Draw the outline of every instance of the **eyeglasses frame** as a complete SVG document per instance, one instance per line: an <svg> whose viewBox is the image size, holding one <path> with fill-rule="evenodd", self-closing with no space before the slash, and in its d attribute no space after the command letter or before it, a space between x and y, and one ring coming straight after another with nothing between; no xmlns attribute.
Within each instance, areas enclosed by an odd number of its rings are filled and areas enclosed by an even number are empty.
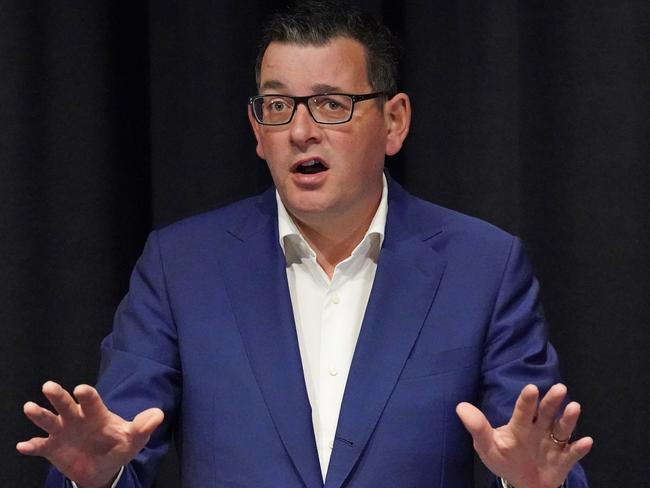
<svg viewBox="0 0 650 488"><path fill-rule="evenodd" d="M287 125L292 121L299 104L304 104L310 116L315 123L326 125L336 125L349 122L352 118L355 106L357 102L373 99L386 95L386 92L376 92L364 94L352 94L335 92L333 93L325 93L306 96L293 96L282 94L263 94L249 97L248 102L255 118L258 123L262 125L275 126ZM332 95L345 96L350 97L352 104L349 116L346 120L335 122L323 122L317 121L308 104L308 100L315 97L332 96ZM253 103L258 99L269 96L274 96L292 99L294 103L292 112L289 118L286 122L278 123L270 123L261 121L258 116L254 108Z"/></svg>

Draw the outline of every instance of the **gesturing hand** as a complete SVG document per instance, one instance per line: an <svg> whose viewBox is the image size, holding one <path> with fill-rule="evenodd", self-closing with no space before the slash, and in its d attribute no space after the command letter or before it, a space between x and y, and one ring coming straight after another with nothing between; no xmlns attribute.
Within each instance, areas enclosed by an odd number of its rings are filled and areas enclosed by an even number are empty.
<svg viewBox="0 0 650 488"><path fill-rule="evenodd" d="M590 451L594 441L589 437L584 437L573 442L568 442L575 427L580 413L580 405L574 401L568 404L558 419L558 413L567 392L565 385L555 384L538 404L539 392L535 385L527 385L518 397L511 420L505 425L494 429L480 410L468 403L460 403L456 409L458 416L472 436L475 450L488 469L518 488L557 488L563 483L573 465Z"/></svg>
<svg viewBox="0 0 650 488"><path fill-rule="evenodd" d="M98 488L110 485L122 466L130 462L148 441L151 434L162 422L164 415L160 409L154 408L143 411L130 422L109 411L95 389L87 385L78 385L73 392L75 399L58 384L48 381L43 386L43 392L58 414L30 402L24 404L24 413L34 424L48 433L49 437L36 437L24 442L19 442L16 447L19 452L26 455L41 456L47 459L68 478L74 481L82 488Z"/></svg>

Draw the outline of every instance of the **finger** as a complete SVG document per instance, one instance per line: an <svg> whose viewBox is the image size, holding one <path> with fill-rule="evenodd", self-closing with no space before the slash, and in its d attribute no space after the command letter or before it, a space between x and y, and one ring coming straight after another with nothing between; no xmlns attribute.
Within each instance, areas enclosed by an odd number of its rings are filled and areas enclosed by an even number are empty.
<svg viewBox="0 0 650 488"><path fill-rule="evenodd" d="M162 410L158 408L150 408L138 414L132 421L132 426L137 435L149 437L152 433L162 422L164 418L164 414Z"/></svg>
<svg viewBox="0 0 650 488"><path fill-rule="evenodd" d="M456 412L465 427L471 435L473 439L475 449L480 456L483 453L488 452L492 445L493 441L493 429L486 417L478 408L466 402L462 402L456 406Z"/></svg>
<svg viewBox="0 0 650 488"><path fill-rule="evenodd" d="M593 446L593 439L590 437L584 437L574 442L569 445L569 449L565 450L565 455L564 462L567 468L569 469L576 463L581 459L588 454Z"/></svg>
<svg viewBox="0 0 650 488"><path fill-rule="evenodd" d="M88 385L79 385L73 390L73 395L79 403L82 413L83 411L84 416L90 419L100 419L104 417L108 414L108 410L102 400L96 389Z"/></svg>
<svg viewBox="0 0 650 488"><path fill-rule="evenodd" d="M47 398L58 413L60 415L65 419L67 419L78 416L79 412L77 404L68 392L55 382L49 381L44 384L42 389L43 393Z"/></svg>
<svg viewBox="0 0 650 488"><path fill-rule="evenodd" d="M540 402L537 422L541 429L547 430L552 427L567 393L567 387L559 383L552 386Z"/></svg>
<svg viewBox="0 0 650 488"><path fill-rule="evenodd" d="M46 450L47 438L35 437L27 441L19 442L16 445L17 451L24 455L35 456L43 456Z"/></svg>
<svg viewBox="0 0 650 488"><path fill-rule="evenodd" d="M28 419L34 423L38 427L50 434L56 431L60 426L60 422L58 416L57 416L48 410L40 406L33 402L28 402L24 405L23 410Z"/></svg>
<svg viewBox="0 0 650 488"><path fill-rule="evenodd" d="M584 437L564 446L559 446L562 450L560 451L559 460L560 465L563 465L565 470L568 471L579 461L587 455L592 450L594 440L590 437Z"/></svg>
<svg viewBox="0 0 650 488"><path fill-rule="evenodd" d="M568 440L571 436L576 427L581 410L580 404L576 402L571 402L565 407L563 415L558 419L552 427L552 432L556 439L563 440Z"/></svg>
<svg viewBox="0 0 650 488"><path fill-rule="evenodd" d="M520 432L531 428L535 420L537 413L537 403L539 395L539 391L535 385L529 384L523 388L516 402L513 412L513 414L509 422L510 427Z"/></svg>

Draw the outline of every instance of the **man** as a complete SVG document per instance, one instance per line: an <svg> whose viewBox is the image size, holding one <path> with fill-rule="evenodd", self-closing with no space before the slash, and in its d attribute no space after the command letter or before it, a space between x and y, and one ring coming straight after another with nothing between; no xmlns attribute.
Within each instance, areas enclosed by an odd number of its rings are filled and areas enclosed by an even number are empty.
<svg viewBox="0 0 650 488"><path fill-rule="evenodd" d="M118 309L113 333L103 343L102 367L97 389L78 385L72 396L51 381L42 388L57 414L28 402L24 413L50 435L17 444L21 453L46 457L55 467L47 486L66 486L71 479L81 488L150 486L173 431L177 437L184 485L206 487L332 487L471 486L473 445L497 484L525 488L585 487L586 481L577 461L591 449L592 439L569 440L580 414L577 402L563 407L566 389L558 383L557 358L545 335L536 282L518 240L486 224L413 198L384 174L384 157L399 152L410 126L410 101L396 89L396 70L390 34L370 17L336 3L304 2L292 12L274 17L266 28L257 68L258 96L251 98L248 116L257 141L257 154L267 161L276 188L260 196L176 224L152 233L134 272L128 294Z"/></svg>

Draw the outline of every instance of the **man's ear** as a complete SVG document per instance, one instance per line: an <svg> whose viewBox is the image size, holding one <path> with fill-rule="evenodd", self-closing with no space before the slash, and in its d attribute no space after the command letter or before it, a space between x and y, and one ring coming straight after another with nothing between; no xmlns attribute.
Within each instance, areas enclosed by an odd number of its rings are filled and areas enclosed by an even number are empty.
<svg viewBox="0 0 650 488"><path fill-rule="evenodd" d="M411 108L409 96L404 93L398 93L384 103L384 114L387 131L386 136L386 144L385 151L386 155L391 156L399 152L405 139L409 132L411 117Z"/></svg>
<svg viewBox="0 0 650 488"><path fill-rule="evenodd" d="M260 135L260 128L252 112L252 108L249 104L248 109L248 119L252 129L257 142L256 149L256 153L261 159L266 160Z"/></svg>

